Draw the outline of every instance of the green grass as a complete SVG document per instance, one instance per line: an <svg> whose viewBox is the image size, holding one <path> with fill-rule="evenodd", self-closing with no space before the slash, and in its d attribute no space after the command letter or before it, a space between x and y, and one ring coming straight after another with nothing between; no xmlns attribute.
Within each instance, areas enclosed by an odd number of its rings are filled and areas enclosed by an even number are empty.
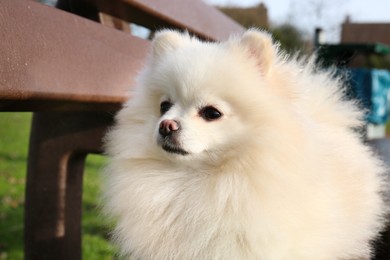
<svg viewBox="0 0 390 260"><path fill-rule="evenodd" d="M31 113L0 113L0 260L10 259L15 260L23 259L23 214L27 156L30 125L32 116ZM84 176L83 205L83 221L82 225L83 229L82 240L83 259L114 259L115 249L108 241L108 225L100 214L98 208L100 189L100 176L99 172L104 164L105 157L94 155L89 155L87 159L86 168Z"/></svg>

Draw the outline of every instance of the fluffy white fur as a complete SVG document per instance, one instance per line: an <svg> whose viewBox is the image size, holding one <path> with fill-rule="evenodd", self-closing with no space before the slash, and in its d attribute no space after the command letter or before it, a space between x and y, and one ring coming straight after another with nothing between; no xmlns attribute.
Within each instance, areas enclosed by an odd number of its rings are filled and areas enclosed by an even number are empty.
<svg viewBox="0 0 390 260"><path fill-rule="evenodd" d="M354 129L362 124L362 114L353 102L344 100L341 83L327 72L317 71L311 60L300 62L282 55L267 33L249 29L245 34L222 43L205 43L189 36L172 31L163 31L157 34L148 63L138 78L138 85L130 99L116 117L116 124L106 136L106 152L111 158L105 173L105 211L118 222L113 235L123 254L135 259L226 259L305 260L368 259L371 253L371 242L383 226L384 205L380 194L383 181L383 166L360 140ZM162 150L158 128L162 120L174 120L180 123L176 145L188 154L178 154ZM201 115L202 108L211 106L223 114L218 120L205 120ZM160 104L167 100L173 105L166 113L160 114Z"/></svg>

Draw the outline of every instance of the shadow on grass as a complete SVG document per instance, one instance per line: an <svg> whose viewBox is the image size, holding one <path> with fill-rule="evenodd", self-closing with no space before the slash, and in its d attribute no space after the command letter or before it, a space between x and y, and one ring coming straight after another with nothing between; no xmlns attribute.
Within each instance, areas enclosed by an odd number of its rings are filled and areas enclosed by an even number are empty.
<svg viewBox="0 0 390 260"><path fill-rule="evenodd" d="M27 162L27 157L25 155L21 155L18 153L5 153L0 151L0 161L1 159L14 162Z"/></svg>
<svg viewBox="0 0 390 260"><path fill-rule="evenodd" d="M1 209L0 216L0 259L23 259L23 205L21 204L15 208L9 207ZM4 198L0 197L0 200L3 202Z"/></svg>

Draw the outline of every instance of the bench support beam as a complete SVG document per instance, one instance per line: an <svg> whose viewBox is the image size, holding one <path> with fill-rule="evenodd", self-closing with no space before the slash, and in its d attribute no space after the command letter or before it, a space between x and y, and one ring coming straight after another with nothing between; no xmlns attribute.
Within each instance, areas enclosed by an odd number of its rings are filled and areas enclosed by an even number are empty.
<svg viewBox="0 0 390 260"><path fill-rule="evenodd" d="M34 112L30 141L26 191L25 220L25 259L70 259L74 260L81 259L81 231L82 199L82 184L84 164L88 153L101 153L101 141L106 129L112 122L112 115L100 112Z"/></svg>

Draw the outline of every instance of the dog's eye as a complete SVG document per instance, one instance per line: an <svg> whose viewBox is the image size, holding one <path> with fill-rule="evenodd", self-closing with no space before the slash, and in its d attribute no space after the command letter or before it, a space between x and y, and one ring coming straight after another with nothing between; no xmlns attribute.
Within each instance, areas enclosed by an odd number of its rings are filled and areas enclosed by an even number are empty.
<svg viewBox="0 0 390 260"><path fill-rule="evenodd" d="M160 105L160 111L161 115L165 114L173 105L171 102L167 101L163 101Z"/></svg>
<svg viewBox="0 0 390 260"><path fill-rule="evenodd" d="M222 113L215 108L211 106L206 106L199 111L199 115L204 119L207 121L212 121L218 119L222 116Z"/></svg>

